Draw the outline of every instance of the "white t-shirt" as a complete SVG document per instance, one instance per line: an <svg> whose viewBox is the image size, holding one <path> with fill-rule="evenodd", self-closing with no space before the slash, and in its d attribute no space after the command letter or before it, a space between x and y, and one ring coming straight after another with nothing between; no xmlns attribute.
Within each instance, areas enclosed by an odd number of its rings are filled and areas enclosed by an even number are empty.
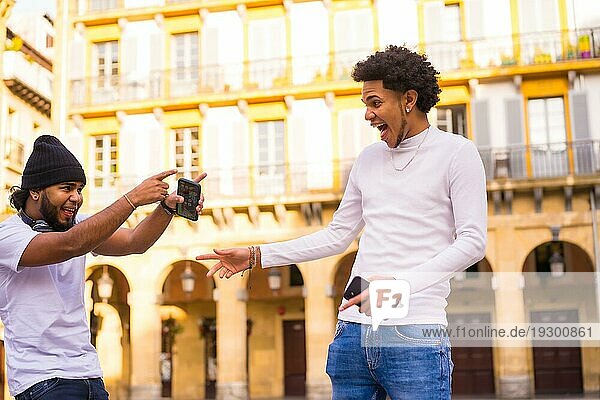
<svg viewBox="0 0 600 400"><path fill-rule="evenodd" d="M95 348L91 345L84 301L85 255L61 263L39 267L19 267L18 263L25 249L32 239L40 233L33 231L17 214L0 223L0 316L5 326L5 341L8 384L11 395L15 396L38 382L55 377L68 378L94 378L101 377L102 373ZM78 216L76 221L80 222L86 217Z"/></svg>
<svg viewBox="0 0 600 400"><path fill-rule="evenodd" d="M464 137L442 131L432 126L426 137L426 130L402 142L398 148L390 149L383 141L368 146L359 154L352 168L344 195L331 222L325 229L297 239L261 246L261 261L264 268L314 260L344 252L364 227L350 279L357 275L367 278L374 275L384 275L407 279L411 285L411 292L408 316L404 318L384 320L383 325L409 324L446 324L445 306L450 291L449 282L450 274L467 268L485 256L487 221L487 204L485 174L482 162L475 145ZM340 320L370 324L371 318L358 312L358 307L353 306L339 313Z"/></svg>

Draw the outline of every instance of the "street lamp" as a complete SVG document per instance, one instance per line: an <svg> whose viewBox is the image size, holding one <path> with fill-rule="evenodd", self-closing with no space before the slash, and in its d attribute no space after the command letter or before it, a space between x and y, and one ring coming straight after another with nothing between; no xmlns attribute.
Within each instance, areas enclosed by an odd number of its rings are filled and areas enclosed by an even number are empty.
<svg viewBox="0 0 600 400"><path fill-rule="evenodd" d="M268 274L268 284L269 288L273 291L278 291L281 287L281 271L277 268L270 268Z"/></svg>
<svg viewBox="0 0 600 400"><path fill-rule="evenodd" d="M186 266L184 272L180 275L182 286L183 291L186 295L190 295L194 291L195 285L196 275L191 269L190 263L186 259Z"/></svg>
<svg viewBox="0 0 600 400"><path fill-rule="evenodd" d="M110 276L108 272L108 266L104 264L103 268L103 272L101 276L97 281L98 296L102 299L102 302L107 303L112 294L113 287L114 281Z"/></svg>
<svg viewBox="0 0 600 400"><path fill-rule="evenodd" d="M550 266L551 276L556 278L561 277L565 274L565 265L563 257L559 253L559 252L555 250L549 259Z"/></svg>

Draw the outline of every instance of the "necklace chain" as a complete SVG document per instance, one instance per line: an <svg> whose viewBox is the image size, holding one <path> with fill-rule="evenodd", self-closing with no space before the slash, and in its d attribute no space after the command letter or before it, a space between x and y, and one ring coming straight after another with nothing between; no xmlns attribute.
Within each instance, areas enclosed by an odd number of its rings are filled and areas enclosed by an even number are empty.
<svg viewBox="0 0 600 400"><path fill-rule="evenodd" d="M399 168L395 165L393 156L394 152L390 150L390 159L392 167L397 171L404 171L411 163L414 159L418 153L428 134L431 126L429 126L423 138L417 147L417 148L415 152L409 160L403 167Z"/></svg>

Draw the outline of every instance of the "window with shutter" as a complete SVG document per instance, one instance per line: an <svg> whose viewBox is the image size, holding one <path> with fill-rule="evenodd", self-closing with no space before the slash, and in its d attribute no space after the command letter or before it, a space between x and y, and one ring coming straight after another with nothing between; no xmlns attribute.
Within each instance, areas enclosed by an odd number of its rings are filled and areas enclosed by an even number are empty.
<svg viewBox="0 0 600 400"><path fill-rule="evenodd" d="M566 142L566 132L564 106L564 102L562 97L549 97L551 98L529 99L527 103L528 109L529 134L532 171L534 177L542 177L563 176L568 173L568 158Z"/></svg>
<svg viewBox="0 0 600 400"><path fill-rule="evenodd" d="M106 42L99 42L94 45L94 74L96 78L96 84L93 89L93 99L95 103L104 103L118 100L119 69L118 46L118 41L110 41Z"/></svg>
<svg viewBox="0 0 600 400"><path fill-rule="evenodd" d="M526 63L547 63L556 60L557 56L561 55L562 50L560 44L560 38L551 32L560 31L560 25L558 7L558 0L520 0L519 6L520 14L520 31L524 34L520 36L521 54L522 61ZM533 35L528 33L539 33Z"/></svg>
<svg viewBox="0 0 600 400"><path fill-rule="evenodd" d="M183 96L192 95L198 92L198 55L199 51L198 46L198 32L191 32L172 35L172 48L173 70L171 76L171 94L174 96Z"/></svg>
<svg viewBox="0 0 600 400"><path fill-rule="evenodd" d="M286 66L286 33L285 20L282 18L271 18L252 21L249 24L248 34L250 71L249 77L251 86L254 85L262 89L266 89L283 84L285 80Z"/></svg>
<svg viewBox="0 0 600 400"><path fill-rule="evenodd" d="M199 172L199 152L200 154L199 144L198 127L188 127L175 129L174 128L172 137L175 162L175 166L178 170L177 179L184 177L190 179L194 178Z"/></svg>
<svg viewBox="0 0 600 400"><path fill-rule="evenodd" d="M275 195L284 193L285 185L285 159L284 120L276 120L274 121L263 121L255 123L256 157L256 170L255 181L256 185L255 190L257 195Z"/></svg>
<svg viewBox="0 0 600 400"><path fill-rule="evenodd" d="M443 2L430 2L424 4L424 21L426 48L426 52L434 66L440 70L454 70L460 68L460 61L466 57L466 51L462 42L461 19L461 13L460 4L451 3L447 5Z"/></svg>
<svg viewBox="0 0 600 400"><path fill-rule="evenodd" d="M221 91L225 92L236 89L241 89L243 85L244 57L244 38L243 25L239 15L236 11L210 13L205 19L202 38L202 47L201 70L202 74L201 89L208 91Z"/></svg>
<svg viewBox="0 0 600 400"><path fill-rule="evenodd" d="M118 161L117 134L107 134L103 135L96 135L91 138L90 149L93 156L93 161L92 177L91 181L92 187L98 189L114 187L115 181L117 177L118 168Z"/></svg>
<svg viewBox="0 0 600 400"><path fill-rule="evenodd" d="M348 79L355 63L371 53L374 47L372 13L371 9L356 9L336 12L334 18L335 58L335 79Z"/></svg>
<svg viewBox="0 0 600 400"><path fill-rule="evenodd" d="M308 3L293 3L290 15L291 17L291 42L293 58L293 82L295 85L316 82L321 82L327 80L327 72L329 60L329 41L322 38L328 38L328 15L325 6L320 2L310 2Z"/></svg>
<svg viewBox="0 0 600 400"><path fill-rule="evenodd" d="M440 106L436 107L437 112L435 120L432 120L437 127L442 130L468 137L467 133L466 118L466 105L462 104L457 105L447 106Z"/></svg>
<svg viewBox="0 0 600 400"><path fill-rule="evenodd" d="M388 45L396 45L405 44L409 47L413 47L417 45L419 41L418 32L417 2L413 0L377 0L377 12L379 27L379 34L380 48L384 48ZM402 15L402 23L398 23L398 15Z"/></svg>

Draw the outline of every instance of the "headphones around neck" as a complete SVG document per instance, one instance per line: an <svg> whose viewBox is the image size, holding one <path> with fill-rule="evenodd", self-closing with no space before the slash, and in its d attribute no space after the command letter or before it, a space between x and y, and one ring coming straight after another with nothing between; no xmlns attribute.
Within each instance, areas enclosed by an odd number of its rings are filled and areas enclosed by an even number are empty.
<svg viewBox="0 0 600 400"><path fill-rule="evenodd" d="M53 232L54 230L46 221L42 220L34 220L30 217L22 209L17 213L23 222L31 227L34 231L39 232Z"/></svg>

